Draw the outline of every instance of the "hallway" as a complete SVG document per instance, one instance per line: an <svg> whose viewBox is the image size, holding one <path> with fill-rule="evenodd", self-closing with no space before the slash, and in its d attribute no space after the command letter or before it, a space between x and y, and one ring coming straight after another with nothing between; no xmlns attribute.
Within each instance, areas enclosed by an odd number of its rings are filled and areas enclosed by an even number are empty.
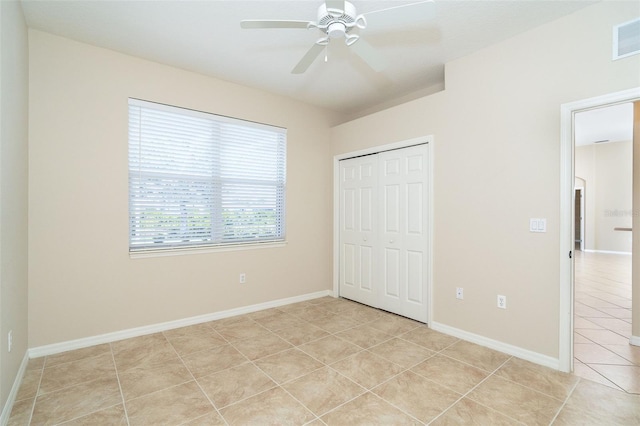
<svg viewBox="0 0 640 426"><path fill-rule="evenodd" d="M574 374L629 393L640 394L640 348L629 344L631 333L631 265L632 257L628 255L607 254L575 251L574 366Z"/></svg>

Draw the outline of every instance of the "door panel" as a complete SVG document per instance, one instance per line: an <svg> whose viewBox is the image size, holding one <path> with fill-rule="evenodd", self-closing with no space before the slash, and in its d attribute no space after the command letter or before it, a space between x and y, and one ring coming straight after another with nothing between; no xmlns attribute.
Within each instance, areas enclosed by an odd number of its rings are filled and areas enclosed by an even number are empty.
<svg viewBox="0 0 640 426"><path fill-rule="evenodd" d="M339 276L340 296L425 322L428 317L428 302L427 298L429 245L428 224L428 144L340 161L340 263Z"/></svg>
<svg viewBox="0 0 640 426"><path fill-rule="evenodd" d="M341 204L340 213L340 250L339 259L341 263L339 271L339 287L341 296L363 303L375 306L376 292L374 267L375 267L376 219L377 191L377 157L369 156L340 161L340 200ZM343 264L349 262L349 267Z"/></svg>

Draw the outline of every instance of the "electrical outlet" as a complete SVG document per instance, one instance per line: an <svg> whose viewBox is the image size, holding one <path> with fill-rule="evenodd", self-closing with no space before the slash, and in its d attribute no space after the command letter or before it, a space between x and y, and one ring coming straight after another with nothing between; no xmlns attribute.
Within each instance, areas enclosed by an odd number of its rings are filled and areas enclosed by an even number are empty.
<svg viewBox="0 0 640 426"><path fill-rule="evenodd" d="M463 288L458 287L457 289L456 287L456 298L459 299L463 299Z"/></svg>
<svg viewBox="0 0 640 426"><path fill-rule="evenodd" d="M498 295L497 298L497 307L502 309L506 309L506 296L502 295Z"/></svg>
<svg viewBox="0 0 640 426"><path fill-rule="evenodd" d="M243 284L246 283L246 274L244 273L240 273L239 278L239 283Z"/></svg>
<svg viewBox="0 0 640 426"><path fill-rule="evenodd" d="M12 330L8 332L8 352L11 352L12 348Z"/></svg>

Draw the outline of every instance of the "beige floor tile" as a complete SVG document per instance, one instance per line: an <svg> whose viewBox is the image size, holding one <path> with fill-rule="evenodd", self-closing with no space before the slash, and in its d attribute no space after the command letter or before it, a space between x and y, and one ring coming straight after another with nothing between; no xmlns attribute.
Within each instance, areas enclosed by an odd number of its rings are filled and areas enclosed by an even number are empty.
<svg viewBox="0 0 640 426"><path fill-rule="evenodd" d="M626 365L630 365L631 362L623 358L608 350L600 345L593 343L589 344L574 344L574 357L586 364L605 364Z"/></svg>
<svg viewBox="0 0 640 426"><path fill-rule="evenodd" d="M185 337L202 334L210 333L214 330L210 323L200 323L189 326L177 328L165 331L162 333L166 338L170 340L175 339L181 337Z"/></svg>
<svg viewBox="0 0 640 426"><path fill-rule="evenodd" d="M98 345L89 347L65 352L58 354L47 356L45 360L45 367L50 367L59 364L99 355L112 352L109 344Z"/></svg>
<svg viewBox="0 0 640 426"><path fill-rule="evenodd" d="M161 364L132 368L118 374L123 395L126 401L164 389L187 382L193 379L189 371L180 360L176 356L176 359Z"/></svg>
<svg viewBox="0 0 640 426"><path fill-rule="evenodd" d="M337 333L354 327L360 324L359 323L351 319L346 318L340 314L335 314L333 313L322 318L316 319L312 321L313 325L314 325L330 333Z"/></svg>
<svg viewBox="0 0 640 426"><path fill-rule="evenodd" d="M111 351L94 357L84 358L44 368L40 383L39 392L40 395L85 382L101 379L116 379L116 372Z"/></svg>
<svg viewBox="0 0 640 426"><path fill-rule="evenodd" d="M425 378L409 371L407 371L395 377L372 390L373 392L386 401L401 409L419 420L426 423L432 420L463 396L455 392Z"/></svg>
<svg viewBox="0 0 640 426"><path fill-rule="evenodd" d="M234 341L232 344L235 348L251 360L256 360L288 349L293 346L272 332L267 332L256 337L243 340Z"/></svg>
<svg viewBox="0 0 640 426"><path fill-rule="evenodd" d="M623 345L602 345L607 349L613 352L629 361L635 365L640 366L640 347L631 345L627 343Z"/></svg>
<svg viewBox="0 0 640 426"><path fill-rule="evenodd" d="M392 314L386 314L380 318L369 323L370 326L388 334L396 335L408 332L419 327L427 328L424 324L407 318Z"/></svg>
<svg viewBox="0 0 640 426"><path fill-rule="evenodd" d="M346 341L335 336L330 335L324 338L299 346L301 350L324 363L330 363L339 360L363 350L360 347Z"/></svg>
<svg viewBox="0 0 640 426"><path fill-rule="evenodd" d="M65 426L93 426L98 425L121 426L128 426L127 418L122 403L114 406L70 421L63 424Z"/></svg>
<svg viewBox="0 0 640 426"><path fill-rule="evenodd" d="M278 308L268 308L270 309L265 309L253 312L246 315L248 318L255 321L264 319L270 317L286 314Z"/></svg>
<svg viewBox="0 0 640 426"><path fill-rule="evenodd" d="M608 344L617 345L621 345L628 344L629 338L621 336L621 335L609 330L605 330L603 329L599 330L591 329L582 329L575 331L579 334L585 337L591 341L603 345Z"/></svg>
<svg viewBox="0 0 640 426"><path fill-rule="evenodd" d="M211 326L214 330L218 331L219 329L229 327L233 325L238 324L245 322L252 322L247 313L244 315L238 315L217 320L206 323Z"/></svg>
<svg viewBox="0 0 640 426"><path fill-rule="evenodd" d="M618 391L622 391L622 389L593 369L588 365L584 364L577 360L574 360L574 369L573 374L578 377L602 384L607 386Z"/></svg>
<svg viewBox="0 0 640 426"><path fill-rule="evenodd" d="M114 358L118 372L120 373L133 368L138 368L159 366L178 359L179 358L174 348L166 339L163 343L154 344L138 347L127 348L114 353Z"/></svg>
<svg viewBox="0 0 640 426"><path fill-rule="evenodd" d="M266 328L272 331L278 331L283 329L300 325L300 323L304 321L299 318L280 311L269 316L259 319L254 319L254 321Z"/></svg>
<svg viewBox="0 0 640 426"><path fill-rule="evenodd" d="M363 395L322 416L321 420L330 426L334 425L339 426L347 425L351 426L390 425L400 426L401 425L416 425L421 424L418 420L397 409L374 394L368 392Z"/></svg>
<svg viewBox="0 0 640 426"><path fill-rule="evenodd" d="M287 424L296 425L302 425L312 420L316 417L301 404L280 388L274 388L222 409L221 414L229 425L283 425Z"/></svg>
<svg viewBox="0 0 640 426"><path fill-rule="evenodd" d="M42 357L29 359L26 370L28 371L33 370L40 370L44 368L45 361L46 357Z"/></svg>
<svg viewBox="0 0 640 426"><path fill-rule="evenodd" d="M399 336L403 339L419 345L433 351L440 351L459 341L459 339L430 329L426 327L419 327Z"/></svg>
<svg viewBox="0 0 640 426"><path fill-rule="evenodd" d="M574 334L574 344L589 343L593 343L593 342L580 334L576 332Z"/></svg>
<svg viewBox="0 0 640 426"><path fill-rule="evenodd" d="M295 379L320 368L325 365L301 351L297 349L291 349L280 353L257 360L255 364L275 381L279 384Z"/></svg>
<svg viewBox="0 0 640 426"><path fill-rule="evenodd" d="M575 315L589 319L590 318L599 318L597 317L612 318L609 314L593 308L582 303L576 300L574 311Z"/></svg>
<svg viewBox="0 0 640 426"><path fill-rule="evenodd" d="M239 340L255 338L271 332L253 321L242 321L240 322L233 323L227 326L220 327L216 327L217 332L223 337L230 342L234 342Z"/></svg>
<svg viewBox="0 0 640 426"><path fill-rule="evenodd" d="M495 373L495 375L533 389L560 400L564 400L571 392L579 380L575 375L564 373L523 360L513 357Z"/></svg>
<svg viewBox="0 0 640 426"><path fill-rule="evenodd" d="M420 346L402 339L394 338L392 339L370 348L369 351L405 368L410 368L424 361L434 355L436 353Z"/></svg>
<svg viewBox="0 0 640 426"><path fill-rule="evenodd" d="M593 318L589 320L605 328L616 332L628 338L631 336L631 324L623 320L615 318Z"/></svg>
<svg viewBox="0 0 640 426"><path fill-rule="evenodd" d="M510 358L510 356L500 352L478 345L464 341L460 341L452 345L442 352L442 354L469 364L473 366L490 372L501 366L506 361Z"/></svg>
<svg viewBox="0 0 640 426"><path fill-rule="evenodd" d="M237 402L269 389L275 387L276 383L260 370L251 363L247 363L220 372L197 379L199 384L207 395L214 403L216 407L221 408Z"/></svg>
<svg viewBox="0 0 640 426"><path fill-rule="evenodd" d="M33 399L37 394L43 372L43 369L32 369L25 372L24 376L16 397L16 402L24 399Z"/></svg>
<svg viewBox="0 0 640 426"><path fill-rule="evenodd" d="M592 368L613 382L626 392L634 394L640 394L640 366L601 365L591 365Z"/></svg>
<svg viewBox="0 0 640 426"><path fill-rule="evenodd" d="M393 336L376 329L365 324L366 325L360 325L338 333L336 335L365 349L391 339Z"/></svg>
<svg viewBox="0 0 640 426"><path fill-rule="evenodd" d="M412 371L435 382L447 387L459 393L463 394L467 392L487 377L489 373L485 371L471 366L467 364L442 355L435 355L435 356L412 368Z"/></svg>
<svg viewBox="0 0 640 426"><path fill-rule="evenodd" d="M174 424L181 424L215 411L213 407L196 383L192 381L184 384L159 391L127 402L127 410L130 426L145 425Z"/></svg>
<svg viewBox="0 0 640 426"><path fill-rule="evenodd" d="M191 335L168 338L169 341L179 355L182 356L210 348L227 344L227 341L221 337L218 333L212 331L208 333L191 334Z"/></svg>
<svg viewBox="0 0 640 426"><path fill-rule="evenodd" d="M358 308L347 311L339 313L346 318L354 321L360 323L367 323L372 322L381 318L387 314L376 309L367 307L360 304Z"/></svg>
<svg viewBox="0 0 640 426"><path fill-rule="evenodd" d="M183 424L182 426L226 426L227 424L218 412L213 412L203 416L195 419Z"/></svg>
<svg viewBox="0 0 640 426"><path fill-rule="evenodd" d="M631 309L623 308L602 308L601 310L606 313L616 318L625 320L627 319L631 319L632 317L632 311Z"/></svg>
<svg viewBox="0 0 640 426"><path fill-rule="evenodd" d="M636 395L630 395L620 391L612 391L609 387L587 380L581 380L576 387L567 401L565 407L572 411L567 416L582 412L583 415L594 416L594 418L606 418L608 424L619 424L623 425L640 424L640 396Z"/></svg>
<svg viewBox="0 0 640 426"><path fill-rule="evenodd" d="M367 351L363 351L332 364L331 367L352 380L364 387L370 389L389 379L403 370L403 368L379 356Z"/></svg>
<svg viewBox="0 0 640 426"><path fill-rule="evenodd" d="M564 406L552 424L555 426L565 426L588 425L598 426L601 425L613 425L615 424L609 414L601 413L593 411L585 410L581 408L577 408L570 406Z"/></svg>
<svg viewBox="0 0 640 426"><path fill-rule="evenodd" d="M275 333L279 336L293 345L297 346L328 336L329 333L303 320L301 323L295 326L282 329L276 332Z"/></svg>
<svg viewBox="0 0 640 426"><path fill-rule="evenodd" d="M509 418L498 412L481 405L467 398L463 398L430 424L434 426L474 425L481 426L489 425L494 426L501 426L520 425L521 423Z"/></svg>
<svg viewBox="0 0 640 426"><path fill-rule="evenodd" d="M35 398L34 397L30 398L16 401L13 406L8 421L7 426L19 426L28 425L32 412L34 404Z"/></svg>
<svg viewBox="0 0 640 426"><path fill-rule="evenodd" d="M306 301L302 301L304 302L299 302L286 305L278 307L278 309L282 312L290 314L293 312L295 312L313 307L315 305Z"/></svg>
<svg viewBox="0 0 640 426"><path fill-rule="evenodd" d="M288 383L283 386L289 393L302 403L315 414L319 416L352 399L364 393L365 389L328 367L324 367L307 375Z"/></svg>
<svg viewBox="0 0 640 426"><path fill-rule="evenodd" d="M117 341L110 344L113 353L116 355L127 351L132 352L144 348L159 346L168 346L168 341L163 333L154 333Z"/></svg>
<svg viewBox="0 0 640 426"><path fill-rule="evenodd" d="M247 362L247 358L229 344L224 345L198 352L182 357L183 362L196 378L211 374Z"/></svg>
<svg viewBox="0 0 640 426"><path fill-rule="evenodd" d="M332 312L337 313L351 312L356 310L363 306L359 303L347 299L341 298L337 298L333 301L329 302L323 305L324 308Z"/></svg>
<svg viewBox="0 0 640 426"><path fill-rule="evenodd" d="M492 376L487 379L467 395L469 399L496 410L509 417L527 424L549 424L559 410L562 405L562 401L496 376Z"/></svg>
<svg viewBox="0 0 640 426"><path fill-rule="evenodd" d="M42 395L37 398L32 419L32 425L44 425L55 424L70 420L119 404L122 400L117 379L113 378L95 380Z"/></svg>
<svg viewBox="0 0 640 426"><path fill-rule="evenodd" d="M598 329L602 330L605 329L601 326L594 323L593 322L579 316L574 319L574 329L577 331L581 329Z"/></svg>

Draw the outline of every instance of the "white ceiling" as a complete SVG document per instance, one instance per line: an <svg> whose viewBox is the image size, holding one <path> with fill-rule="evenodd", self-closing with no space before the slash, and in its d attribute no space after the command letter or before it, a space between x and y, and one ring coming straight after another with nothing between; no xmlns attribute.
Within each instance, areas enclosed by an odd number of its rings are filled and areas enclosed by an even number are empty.
<svg viewBox="0 0 640 426"><path fill-rule="evenodd" d="M632 102L620 104L586 111L575 114L574 122L575 134L574 134L576 146L582 146L592 144L596 142L600 143L630 141L633 137L633 122L634 108Z"/></svg>
<svg viewBox="0 0 640 426"><path fill-rule="evenodd" d="M242 30L239 23L244 19L316 20L316 10L323 0L276 1L272 0L251 1L189 0L158 1L154 0L97 0L63 1L23 0L23 10L29 27L91 44L283 95L342 113L345 120L440 90L444 85L444 64L452 60L578 10L595 2L584 0L552 0L468 1L436 0L433 16L424 16L418 23L405 28L389 24L363 30L359 34L372 45L389 64L383 73L374 72L340 40L333 40L328 47L328 63L320 56L303 75L294 75L290 72L321 34L318 30L286 29ZM417 2L419 0L361 1L353 0L359 14Z"/></svg>

